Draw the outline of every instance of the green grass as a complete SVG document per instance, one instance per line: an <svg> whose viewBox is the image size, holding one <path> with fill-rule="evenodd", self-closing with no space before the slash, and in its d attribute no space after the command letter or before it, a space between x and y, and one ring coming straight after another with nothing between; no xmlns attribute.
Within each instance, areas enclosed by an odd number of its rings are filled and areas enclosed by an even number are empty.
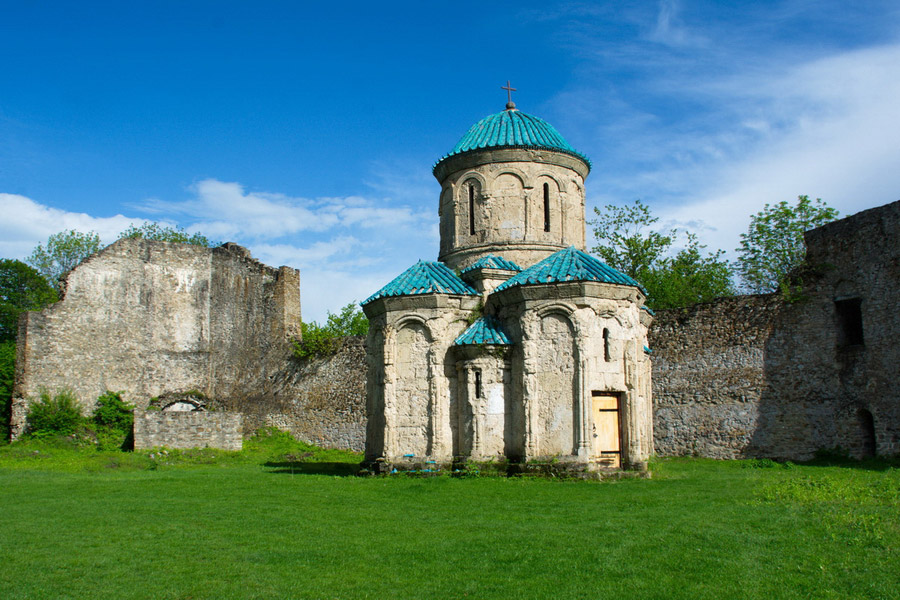
<svg viewBox="0 0 900 600"><path fill-rule="evenodd" d="M360 457L351 453L320 451L275 434L250 441L242 454L212 451L120 453L79 450L46 443L0 447L0 598L830 598L900 598L900 471L883 462L783 466L763 461L666 460L653 462L653 478L600 482L491 478L361 478L349 476Z"/></svg>

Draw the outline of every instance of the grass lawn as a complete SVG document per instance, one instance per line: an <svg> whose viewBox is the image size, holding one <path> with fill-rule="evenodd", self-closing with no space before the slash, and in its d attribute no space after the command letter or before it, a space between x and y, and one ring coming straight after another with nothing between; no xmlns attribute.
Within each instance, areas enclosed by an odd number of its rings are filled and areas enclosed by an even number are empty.
<svg viewBox="0 0 900 600"><path fill-rule="evenodd" d="M34 443L0 447L0 598L585 598L900 598L900 470L882 462L780 466L767 461L664 460L653 462L653 479L594 482L514 478L361 478L350 476L357 454L311 450L277 436L248 443L245 452L123 453L71 449Z"/></svg>

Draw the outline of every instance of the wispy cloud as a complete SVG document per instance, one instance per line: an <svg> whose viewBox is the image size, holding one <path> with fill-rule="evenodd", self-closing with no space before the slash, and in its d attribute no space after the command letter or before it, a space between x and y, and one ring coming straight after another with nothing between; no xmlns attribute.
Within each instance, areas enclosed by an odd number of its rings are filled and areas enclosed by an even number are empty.
<svg viewBox="0 0 900 600"><path fill-rule="evenodd" d="M893 28L851 10L847 13L828 3L782 2L766 9L745 7L701 16L689 5L663 0L655 12L630 4L618 16L568 25L571 52L580 57L580 75L547 106L574 145L592 157L595 167L587 183L589 206L626 203L642 197L668 225L694 228L708 246L733 251L752 214L768 203L794 199L802 193L821 197L845 215L895 200L900 194L900 172L894 167L900 160L900 115L895 100L900 92L900 51L896 14ZM643 34L612 42L595 32L612 18L627 22ZM795 40L798 22L815 22L822 32L835 32L816 43ZM844 20L867 25L869 29L848 32ZM866 38L888 40L876 44Z"/></svg>
<svg viewBox="0 0 900 600"><path fill-rule="evenodd" d="M248 191L240 183L206 179L193 184L189 189L193 197L182 201L168 201L150 199L134 207L155 214L174 214L193 221L189 229L202 231L208 235L223 239L268 239L306 232L320 233L337 228L415 227L428 217L425 213L402 204L383 202L359 196L315 198L293 197L279 193Z"/></svg>

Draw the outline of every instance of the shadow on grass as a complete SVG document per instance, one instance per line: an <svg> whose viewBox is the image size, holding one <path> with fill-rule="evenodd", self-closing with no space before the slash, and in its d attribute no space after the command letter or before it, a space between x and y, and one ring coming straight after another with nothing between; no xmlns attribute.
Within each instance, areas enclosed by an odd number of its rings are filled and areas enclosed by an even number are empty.
<svg viewBox="0 0 900 600"><path fill-rule="evenodd" d="M817 467L834 467L873 471L885 471L900 468L900 457L874 457L858 460L843 455L830 453L821 453L811 460L798 463L804 466Z"/></svg>
<svg viewBox="0 0 900 600"><path fill-rule="evenodd" d="M360 465L355 463L335 462L320 462L288 461L276 462L270 461L263 464L270 469L268 472L276 474L316 475L347 476L356 476L360 469Z"/></svg>

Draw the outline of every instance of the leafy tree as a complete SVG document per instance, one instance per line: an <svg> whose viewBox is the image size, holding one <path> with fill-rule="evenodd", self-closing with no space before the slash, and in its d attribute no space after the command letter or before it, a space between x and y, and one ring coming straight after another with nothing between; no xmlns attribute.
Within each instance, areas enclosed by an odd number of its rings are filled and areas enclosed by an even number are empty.
<svg viewBox="0 0 900 600"><path fill-rule="evenodd" d="M99 250L101 245L99 236L94 232L83 233L75 230L69 230L54 234L49 237L46 246L39 243L30 256L26 259L27 263L34 267L51 285L56 285L61 277L76 266L86 258Z"/></svg>
<svg viewBox="0 0 900 600"><path fill-rule="evenodd" d="M673 244L676 234L674 230L665 235L650 228L659 220L652 215L649 208L638 199L633 205L619 207L614 205L608 205L601 209L594 207L597 218L589 223L594 227L595 237L600 244L591 250L596 254L609 266L636 279L648 269L656 265Z"/></svg>
<svg viewBox="0 0 900 600"><path fill-rule="evenodd" d="M18 328L18 317L22 312L30 310L39 310L45 306L58 300L57 292L48 283L40 273L33 268L18 260L2 259L0 263L0 343L8 341L15 342Z"/></svg>
<svg viewBox="0 0 900 600"><path fill-rule="evenodd" d="M210 247L218 246L218 242L213 242L203 235L199 233L189 234L181 227L175 227L163 226L156 222L149 222L136 227L133 223L121 234L119 239L126 238L141 238L150 240L182 243Z"/></svg>
<svg viewBox="0 0 900 600"><path fill-rule="evenodd" d="M732 282L732 266L722 258L724 251L720 250L714 254L705 254L701 252L705 247L698 242L695 234L687 233L687 245L674 256L661 258L656 265L646 270L639 280L647 289L650 295L647 304L653 308L674 308L688 306L720 297L733 295L735 291Z"/></svg>
<svg viewBox="0 0 900 600"><path fill-rule="evenodd" d="M0 342L0 443L4 442L9 438L8 426L10 418L10 406L14 384L16 355L16 344L13 342Z"/></svg>
<svg viewBox="0 0 900 600"><path fill-rule="evenodd" d="M838 212L818 198L813 203L807 195L800 195L795 207L784 201L773 206L766 204L763 210L752 216L747 233L741 235L741 246L738 250L737 268L745 288L754 293L764 293L780 290L787 295L790 291L789 274L804 262L806 249L803 232L837 219Z"/></svg>
<svg viewBox="0 0 900 600"><path fill-rule="evenodd" d="M302 323L302 341L294 343L294 354L301 358L334 354L340 347L341 339L348 336L361 336L367 334L369 324L367 319L356 302L352 302L341 309L337 315L328 311L325 325L320 325L316 322Z"/></svg>
<svg viewBox="0 0 900 600"><path fill-rule="evenodd" d="M648 291L647 305L655 309L682 307L733 294L732 267L723 257L724 251L720 250L714 253L704 253L705 246L700 244L695 233L685 232L686 244L672 256L672 248L680 235L675 229L662 233L652 228L659 221L639 199L632 205L620 207L609 205L602 209L594 208L598 218L591 222L599 245L592 249L607 264L639 281Z"/></svg>

